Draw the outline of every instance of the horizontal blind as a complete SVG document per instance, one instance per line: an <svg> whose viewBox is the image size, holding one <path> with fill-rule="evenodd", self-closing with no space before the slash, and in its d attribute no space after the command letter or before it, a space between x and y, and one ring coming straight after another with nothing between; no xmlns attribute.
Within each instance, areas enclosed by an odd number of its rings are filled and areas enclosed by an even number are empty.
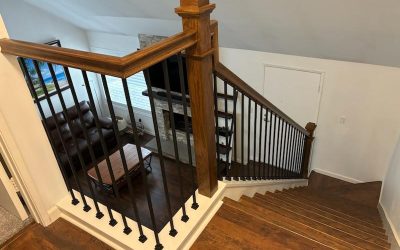
<svg viewBox="0 0 400 250"><path fill-rule="evenodd" d="M150 104L149 100L147 96L142 95L142 92L147 89L146 83L142 72L140 72L128 78L127 79L128 87L131 100L133 107L145 110L151 110ZM118 103L126 105L126 101L122 83L122 80L119 78L108 76L107 77L109 88L112 101Z"/></svg>

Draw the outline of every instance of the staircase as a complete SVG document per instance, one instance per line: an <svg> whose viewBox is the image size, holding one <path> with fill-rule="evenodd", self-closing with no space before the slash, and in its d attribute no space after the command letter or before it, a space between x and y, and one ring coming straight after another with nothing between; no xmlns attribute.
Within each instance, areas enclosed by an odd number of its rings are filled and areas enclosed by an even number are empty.
<svg viewBox="0 0 400 250"><path fill-rule="evenodd" d="M323 182L313 181L314 172L311 176L309 186L261 194L257 193L254 197L243 196L237 201L225 198L222 206L193 245L191 249L390 249L390 245L378 211L376 198L377 182L357 184L344 183L328 186ZM360 189L364 189L362 195Z"/></svg>
<svg viewBox="0 0 400 250"><path fill-rule="evenodd" d="M232 164L232 153L231 155L233 140L235 126L236 106L237 101L238 93L237 91L231 91L234 93L228 93L228 85L225 81L224 86L222 93L218 92L216 82L215 80L215 94L214 98L216 110L216 135L217 151L218 159L217 172L219 179L222 179L222 176L226 176L228 169L230 169Z"/></svg>

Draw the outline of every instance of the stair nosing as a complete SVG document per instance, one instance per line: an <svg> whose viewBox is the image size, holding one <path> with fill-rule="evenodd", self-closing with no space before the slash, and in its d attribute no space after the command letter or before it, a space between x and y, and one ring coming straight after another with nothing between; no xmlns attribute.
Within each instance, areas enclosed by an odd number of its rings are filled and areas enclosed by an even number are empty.
<svg viewBox="0 0 400 250"><path fill-rule="evenodd" d="M332 230L338 231L343 234L350 236L353 240L357 240L366 244L371 245L371 247L380 247L384 249L390 249L390 244L386 242L385 244L386 246L380 244L384 244L382 241L379 245L379 243L369 241L368 239L362 238L347 231L343 231L343 230L334 226L326 224L316 219L289 209L285 207L278 207L280 206L276 204L281 202L279 200L274 202L268 199L267 199L260 194L258 196L257 194L252 198L261 201L259 202L264 202L271 206L284 210L296 216L306 218L306 220L312 221L313 223L317 223ZM354 243L349 242L353 245Z"/></svg>
<svg viewBox="0 0 400 250"><path fill-rule="evenodd" d="M327 209L331 211L334 211L342 216L344 216L350 219L356 220L361 223L367 226L374 227L375 229L379 229L376 231L382 231L382 228L381 228L377 225L368 221L364 221L364 220L357 217L353 215L350 215L338 210L332 208L325 205L320 204L315 201L314 201L303 196L299 193L299 196L295 196L294 194L289 192L280 191L278 192L284 193L295 198L300 197L308 201L313 204L315 204L320 207L325 207L323 208Z"/></svg>

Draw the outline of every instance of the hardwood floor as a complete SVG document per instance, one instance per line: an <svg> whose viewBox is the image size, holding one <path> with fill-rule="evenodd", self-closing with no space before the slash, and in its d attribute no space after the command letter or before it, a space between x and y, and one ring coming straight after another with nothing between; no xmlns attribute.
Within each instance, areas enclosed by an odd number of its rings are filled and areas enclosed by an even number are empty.
<svg viewBox="0 0 400 250"><path fill-rule="evenodd" d="M60 250L58 249L73 250L83 249L90 250L111 250L112 248L86 232L66 221L62 219L58 219L52 224L46 228L36 223L32 223L11 239L9 240L2 246L0 248L4 250L41 250L45 249L50 250Z"/></svg>
<svg viewBox="0 0 400 250"><path fill-rule="evenodd" d="M325 184L322 176L314 175L310 180L309 187L297 188L279 191L273 193L257 194L253 197L243 196L237 201L225 198L222 206L191 247L192 250L215 249L368 249L372 250L379 249L390 249L391 245L382 224L381 218L376 207L376 191L370 192L379 186L376 182L359 184L353 184L327 179ZM369 201L365 204L365 199Z"/></svg>
<svg viewBox="0 0 400 250"><path fill-rule="evenodd" d="M158 232L169 222L169 214L167 209L166 200L163 184L163 180L159 156L153 155L151 165L153 171L146 176L148 186L155 215L156 223L156 228ZM129 191L128 186L124 185L119 190L121 197L117 199L114 195L99 188L94 188L96 197L99 202L124 215L131 219L136 221L131 198ZM182 203L180 191L180 181L177 164L174 160L164 158L166 179L168 187L172 213L174 215L181 207ZM142 224L150 229L154 228L151 221L146 194L144 190L144 183L141 174L131 177L133 188L133 194ZM192 194L192 175L190 166L185 164L181 164L183 200L188 200ZM89 189L89 185L85 178L84 173L81 169L78 174L80 182L82 186L82 192L93 199ZM71 175L70 181L74 189L78 190L76 183ZM152 138L148 136L142 141L142 145ZM132 142L127 139L123 142L127 143ZM137 228L133 225L130 225L132 229ZM101 211L107 216L107 211ZM95 186L91 183L93 187Z"/></svg>

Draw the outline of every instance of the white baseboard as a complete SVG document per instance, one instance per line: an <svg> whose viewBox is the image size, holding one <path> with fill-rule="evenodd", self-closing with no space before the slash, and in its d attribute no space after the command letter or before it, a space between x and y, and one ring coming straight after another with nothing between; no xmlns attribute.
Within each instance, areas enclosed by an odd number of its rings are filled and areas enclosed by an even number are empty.
<svg viewBox="0 0 400 250"><path fill-rule="evenodd" d="M317 168L315 168L311 170L314 171L318 173L332 177L338 179L348 182L356 184L358 183L362 183L364 181L359 180L349 177L338 174L328 171Z"/></svg>
<svg viewBox="0 0 400 250"><path fill-rule="evenodd" d="M245 196L253 197L255 193L259 193L263 194L268 191L273 192L277 190L281 190L286 188L290 188L302 186L308 186L308 179L289 179L287 180L262 180L240 181L235 181L233 180L229 181L225 181L226 185L224 196L234 200L238 201L242 195L247 195Z"/></svg>
<svg viewBox="0 0 400 250"><path fill-rule="evenodd" d="M386 210L384 206L379 202L379 204L378 208L383 212L382 217L384 217L383 220L384 225L386 225L386 230L391 232L387 232L388 236L389 236L389 240L392 245L392 248L390 249L400 249L400 235L397 231ZM396 244L397 242L397 246L393 246L393 244Z"/></svg>
<svg viewBox="0 0 400 250"><path fill-rule="evenodd" d="M137 240L139 236L137 229L136 222L127 218L128 225L134 230L128 235L123 234L123 222L120 220L121 216L118 212L113 211L114 218L119 222L113 227L108 225L109 218L105 212L107 207L99 203L100 210L106 214L100 220L95 217L96 212L94 208L93 200L88 197L85 198L92 209L86 213L82 209L82 201L76 206L71 204L70 197L65 197L64 200L57 204L60 212L59 217L63 218L87 232L91 234L111 247L115 249L154 249L156 243L154 237L154 232L143 225L143 232L148 238L146 242L142 243ZM175 237L169 236L169 223L162 229L158 235L162 244L165 249L189 249L198 236L214 215L222 204L221 200L226 186L223 182L219 182L217 191L212 198L197 194L197 201L200 207L195 210L190 208L192 202L191 198L186 202L187 214L190 218L188 222L182 222L180 219L182 215L182 209L177 212L173 218L174 225L178 233Z"/></svg>
<svg viewBox="0 0 400 250"><path fill-rule="evenodd" d="M49 209L47 213L48 213L50 221L49 220L46 224L42 225L45 226L45 227L51 224L59 218L61 217L61 212L59 208L57 207L59 206L54 206L50 209Z"/></svg>

